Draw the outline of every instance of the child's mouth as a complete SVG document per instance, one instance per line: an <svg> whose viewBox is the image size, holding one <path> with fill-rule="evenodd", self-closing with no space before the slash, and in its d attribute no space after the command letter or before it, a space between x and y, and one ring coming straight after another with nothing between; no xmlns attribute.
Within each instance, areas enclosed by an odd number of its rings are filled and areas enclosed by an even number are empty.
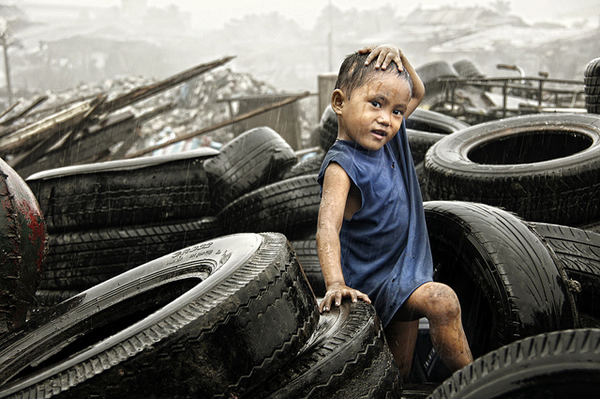
<svg viewBox="0 0 600 399"><path fill-rule="evenodd" d="M376 137L381 139L382 138L386 136L387 136L387 132L380 130L373 130L371 133L376 136Z"/></svg>

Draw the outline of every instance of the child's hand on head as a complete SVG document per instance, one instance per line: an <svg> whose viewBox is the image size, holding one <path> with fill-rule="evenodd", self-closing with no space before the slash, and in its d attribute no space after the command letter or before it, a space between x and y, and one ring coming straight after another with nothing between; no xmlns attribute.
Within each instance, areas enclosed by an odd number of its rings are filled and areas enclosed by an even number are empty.
<svg viewBox="0 0 600 399"><path fill-rule="evenodd" d="M334 306L340 306L343 298L347 297L351 298L352 302L355 302L359 299L371 304L369 297L365 294L357 290L351 288L342 283L338 283L340 284L335 284L328 287L327 291L322 301L320 302L319 307L320 312L326 312L330 310Z"/></svg>
<svg viewBox="0 0 600 399"><path fill-rule="evenodd" d="M401 59L402 55L401 51L398 47L387 44L374 46L368 46L360 50L359 53L364 54L368 53L365 65L369 65L372 60L376 59L375 67L385 70L392 61L396 63L399 71L402 71L404 67Z"/></svg>

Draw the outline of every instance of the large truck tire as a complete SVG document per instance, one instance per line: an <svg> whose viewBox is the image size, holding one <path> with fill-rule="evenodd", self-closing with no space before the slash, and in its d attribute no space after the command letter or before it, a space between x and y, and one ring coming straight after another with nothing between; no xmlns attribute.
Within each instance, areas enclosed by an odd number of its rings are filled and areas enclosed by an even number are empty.
<svg viewBox="0 0 600 399"><path fill-rule="evenodd" d="M122 160L58 168L36 173L30 176L26 180L40 204L50 233L95 228L166 222L176 220L198 218L211 215L211 205L207 175L204 169L204 163L219 153L215 149L200 149L192 151L169 155Z"/></svg>
<svg viewBox="0 0 600 399"><path fill-rule="evenodd" d="M213 208L216 213L236 199L249 192L280 180L285 173L297 162L297 158L292 148L279 134L269 127L257 127L241 134L229 142L221 149L219 154L206 162L205 167L209 179Z"/></svg>
<svg viewBox="0 0 600 399"><path fill-rule="evenodd" d="M593 318L600 320L600 233L572 227L552 224L531 222L527 223L533 231L540 236L566 273L577 293L575 297L578 311Z"/></svg>
<svg viewBox="0 0 600 399"><path fill-rule="evenodd" d="M24 328L0 339L0 397L49 398L55 396L70 398L95 397L103 398L196 397L241 397L248 391L257 387L295 357L315 330L319 316L316 300L284 236L276 233L230 235L194 245L142 265L81 293L27 323Z"/></svg>
<svg viewBox="0 0 600 399"><path fill-rule="evenodd" d="M248 193L229 204L217 215L225 233L244 232L263 232L272 231L284 234L291 240L302 239L316 231L317 222L320 203L320 187L317 181L317 175L305 175L273 183Z"/></svg>
<svg viewBox="0 0 600 399"><path fill-rule="evenodd" d="M132 226L119 228L94 229L82 231L72 231L61 234L49 234L49 249L44 273L39 289L64 290L84 290L140 265L193 244L215 238L221 235L221 229L216 217L206 217L198 220L167 224Z"/></svg>
<svg viewBox="0 0 600 399"><path fill-rule="evenodd" d="M345 299L340 306L322 314L318 328L307 345L298 356L252 394L251 398L269 399L350 398L389 399L402 397L402 382L400 374L386 341L382 326L375 313L373 306L362 301L354 303Z"/></svg>
<svg viewBox="0 0 600 399"><path fill-rule="evenodd" d="M545 244L521 219L506 211L484 204L455 201L431 201L424 204L426 218L434 264L434 280L444 283L453 288L460 300L463 324L472 353L475 358L510 342L541 333L577 327L578 316L573 295L569 281L557 266ZM450 374L430 359L430 369L425 373L435 380L441 380Z"/></svg>
<svg viewBox="0 0 600 399"><path fill-rule="evenodd" d="M453 200L484 203L509 210L530 221L576 226L600 219L600 203L596 200L600 195L600 116L587 114L538 114L508 118L476 125L447 136L435 143L425 155L426 188L424 195L425 200Z"/></svg>
<svg viewBox="0 0 600 399"><path fill-rule="evenodd" d="M600 329L578 329L546 333L516 341L475 360L472 364L456 372L430 395L427 399L471 399L546 398L566 398L593 399L597 397L600 390Z"/></svg>

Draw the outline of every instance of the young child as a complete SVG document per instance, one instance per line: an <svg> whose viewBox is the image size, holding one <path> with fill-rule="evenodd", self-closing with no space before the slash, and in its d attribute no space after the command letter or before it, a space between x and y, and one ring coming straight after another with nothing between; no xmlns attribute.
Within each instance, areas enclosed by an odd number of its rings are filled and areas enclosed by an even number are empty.
<svg viewBox="0 0 600 399"><path fill-rule="evenodd" d="M404 120L417 108L425 93L424 85L406 58L398 48L386 45L362 50L347 57L341 65L331 103L338 117L338 138L324 159L318 178L322 191L316 239L318 253L327 290L320 306L321 311L329 311L332 305L339 306L343 297L373 303L382 322L388 343L403 377L409 376L418 330L418 320L423 316L429 320L432 343L448 367L454 371L471 363L473 359L462 327L460 306L457 296L450 287L432 281L433 267L420 190L408 144Z"/></svg>

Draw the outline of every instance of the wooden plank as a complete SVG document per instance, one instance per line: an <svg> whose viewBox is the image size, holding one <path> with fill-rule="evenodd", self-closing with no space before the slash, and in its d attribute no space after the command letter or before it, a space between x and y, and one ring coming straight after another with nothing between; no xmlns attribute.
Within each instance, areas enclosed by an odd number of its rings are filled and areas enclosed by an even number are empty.
<svg viewBox="0 0 600 399"><path fill-rule="evenodd" d="M44 156L31 162L27 165L23 164L14 169L23 177L28 176L39 171L89 162L92 162L100 156L104 156L111 146L128 139L130 135L135 135L138 122L136 117L129 111L112 116L100 124L91 126L83 131L79 131L71 136L60 146L53 148L45 153Z"/></svg>
<svg viewBox="0 0 600 399"><path fill-rule="evenodd" d="M23 110L16 115L15 115L10 118L9 118L2 122L2 125L6 126L11 124L15 121L21 118L44 102L48 100L48 96L44 95L42 95L33 100L31 104Z"/></svg>
<svg viewBox="0 0 600 399"><path fill-rule="evenodd" d="M26 126L4 137L0 138L0 155L3 156L12 152L19 152L24 151L32 147L37 143L59 132L66 132L86 119L98 104L95 100L80 103L73 106L68 109L52 115L41 120Z"/></svg>
<svg viewBox="0 0 600 399"><path fill-rule="evenodd" d="M231 56L194 67L172 76L166 79L156 83L142 87L137 88L114 99L107 102L98 108L97 112L102 113L112 112L117 109L130 105L134 103L148 98L160 92L171 88L177 85L227 63L235 57Z"/></svg>

